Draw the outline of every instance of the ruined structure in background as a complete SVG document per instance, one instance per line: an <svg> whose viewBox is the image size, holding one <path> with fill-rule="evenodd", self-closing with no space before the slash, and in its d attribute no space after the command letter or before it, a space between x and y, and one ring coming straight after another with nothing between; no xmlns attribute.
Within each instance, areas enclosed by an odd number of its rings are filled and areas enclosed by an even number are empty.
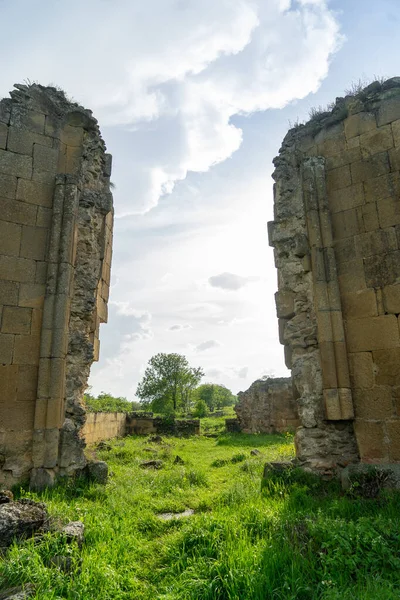
<svg viewBox="0 0 400 600"><path fill-rule="evenodd" d="M355 95L337 99L332 111L315 115L308 123L290 130L275 161L275 215L269 229L270 243L274 248L278 277L277 310L281 343L285 345L285 359L298 394L299 414L302 426L296 433L297 456L312 468L325 469L360 460L375 463L400 461L400 348L399 325L400 303L400 78L393 78L382 84L375 82Z"/></svg>
<svg viewBox="0 0 400 600"><path fill-rule="evenodd" d="M113 217L112 198L109 186L112 157L106 153L97 123L91 112L67 100L63 92L36 84L28 86L17 85L10 98L0 101L0 487L7 487L30 476L32 485L38 487L52 484L56 474L69 474L85 466L80 430L86 418L80 403L87 381L91 362L97 359L99 350L99 324L106 321L110 271Z"/></svg>
<svg viewBox="0 0 400 600"><path fill-rule="evenodd" d="M247 391L238 393L239 402L235 405L234 409L238 417L240 430L245 433L269 433L293 431L300 425L296 402L293 396L292 382L290 378L270 378L263 380L258 380L253 383Z"/></svg>

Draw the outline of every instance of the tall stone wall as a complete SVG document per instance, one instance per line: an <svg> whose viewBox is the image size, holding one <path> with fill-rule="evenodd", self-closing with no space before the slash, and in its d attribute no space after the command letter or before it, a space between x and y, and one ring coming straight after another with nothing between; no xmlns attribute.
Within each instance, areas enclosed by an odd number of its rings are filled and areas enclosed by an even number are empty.
<svg viewBox="0 0 400 600"><path fill-rule="evenodd" d="M246 392L239 392L238 397L239 401L234 408L238 418L240 430L245 433L269 433L293 431L300 425L296 402L293 395L293 390L291 378L269 378L265 380L256 380Z"/></svg>
<svg viewBox="0 0 400 600"><path fill-rule="evenodd" d="M382 84L375 82L355 95L337 99L332 111L317 115L305 125L290 130L275 161L274 222L269 224L269 235L278 271L278 288L276 303L281 343L285 345L285 359L298 393L299 413L302 425L296 435L297 452L300 459L313 468L324 469L360 460L375 463L400 461L400 348L399 325L400 303L400 78L393 78Z"/></svg>
<svg viewBox="0 0 400 600"><path fill-rule="evenodd" d="M41 486L51 484L56 474L68 474L84 466L83 443L80 431L86 419L81 401L92 361L97 359L99 351L99 324L106 321L111 259L113 212L109 181L111 170L111 156L107 154L97 123L91 112L68 100L62 91L34 84L29 86L16 85L10 96L0 102L0 486L9 486L30 476L32 485Z"/></svg>

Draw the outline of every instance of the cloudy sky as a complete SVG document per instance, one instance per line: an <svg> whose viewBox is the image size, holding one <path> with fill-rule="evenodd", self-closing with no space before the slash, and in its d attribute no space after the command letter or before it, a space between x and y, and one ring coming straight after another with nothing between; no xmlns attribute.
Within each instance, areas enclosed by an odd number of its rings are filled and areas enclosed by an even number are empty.
<svg viewBox="0 0 400 600"><path fill-rule="evenodd" d="M225 384L235 392L243 390L262 374L288 375L278 341L274 302L276 274L267 238L267 221L272 219L272 161L291 122L307 120L310 107L327 104L360 79L399 75L398 58L400 47L400 0L111 0L0 0L1 37L0 42L0 96L6 96L15 82L34 81L61 86L74 99L94 111L113 160L114 199L116 216L112 284L108 324L101 327L101 361L93 367L90 382L95 393L105 390L132 399L149 357L158 352L184 353L194 366L203 366L208 380Z"/></svg>

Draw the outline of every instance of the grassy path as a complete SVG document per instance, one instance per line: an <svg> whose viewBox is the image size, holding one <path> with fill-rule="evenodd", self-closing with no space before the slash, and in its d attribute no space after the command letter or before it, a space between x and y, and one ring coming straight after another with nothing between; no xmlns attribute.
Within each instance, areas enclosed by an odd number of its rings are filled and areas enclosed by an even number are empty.
<svg viewBox="0 0 400 600"><path fill-rule="evenodd" d="M310 477L298 477L290 481L272 480L262 494L260 487L262 469L264 462L292 457L292 441L282 436L221 435L217 438L166 438L162 444L151 443L142 437L113 442L111 451L98 452L99 458L107 460L113 474L107 486L69 485L39 494L21 492L23 496L46 501L51 513L64 521L82 519L86 528L86 542L82 549L67 545L59 535L49 534L40 542L29 541L12 548L0 565L0 588L27 582L35 582L38 600L74 599L91 600L314 600L388 600L400 598L400 557L399 496L384 497L375 501L345 497L334 484L321 483ZM71 560L71 572L64 573L49 563L50 556L67 554ZM159 513L178 513L188 509L195 510L194 516L163 521ZM164 461L161 470L142 469L141 461L153 459ZM256 447L262 453L253 457L249 452ZM184 464L173 463L178 454Z"/></svg>

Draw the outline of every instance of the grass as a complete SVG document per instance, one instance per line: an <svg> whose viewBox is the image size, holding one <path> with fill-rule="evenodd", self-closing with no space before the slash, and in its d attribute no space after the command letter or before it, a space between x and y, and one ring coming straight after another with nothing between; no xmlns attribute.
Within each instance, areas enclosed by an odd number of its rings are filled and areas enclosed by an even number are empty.
<svg viewBox="0 0 400 600"><path fill-rule="evenodd" d="M52 515L63 522L82 519L86 528L86 541L82 548L67 544L60 534L46 534L43 538L14 545L0 562L0 589L32 581L36 585L36 600L78 599L123 600L387 600L400 598L400 533L398 523L400 497L395 495L366 500L343 495L336 483L327 483L295 471L281 477L269 476L261 491L261 478L264 462L290 458L294 454L291 436L223 434L216 438L199 437L187 439L168 438L161 444L150 444L147 438L129 438L113 441L111 451L98 452L99 458L107 460L113 474L106 488L77 481L37 494L20 490L21 495L45 501ZM49 561L55 554L71 557L71 572L64 573ZM158 516L161 512L178 513L190 508L196 512L193 516L164 522ZM155 457L165 463L160 471L141 469L140 461ZM262 455L252 456L250 450L257 447ZM178 454L185 464L172 464Z"/></svg>

